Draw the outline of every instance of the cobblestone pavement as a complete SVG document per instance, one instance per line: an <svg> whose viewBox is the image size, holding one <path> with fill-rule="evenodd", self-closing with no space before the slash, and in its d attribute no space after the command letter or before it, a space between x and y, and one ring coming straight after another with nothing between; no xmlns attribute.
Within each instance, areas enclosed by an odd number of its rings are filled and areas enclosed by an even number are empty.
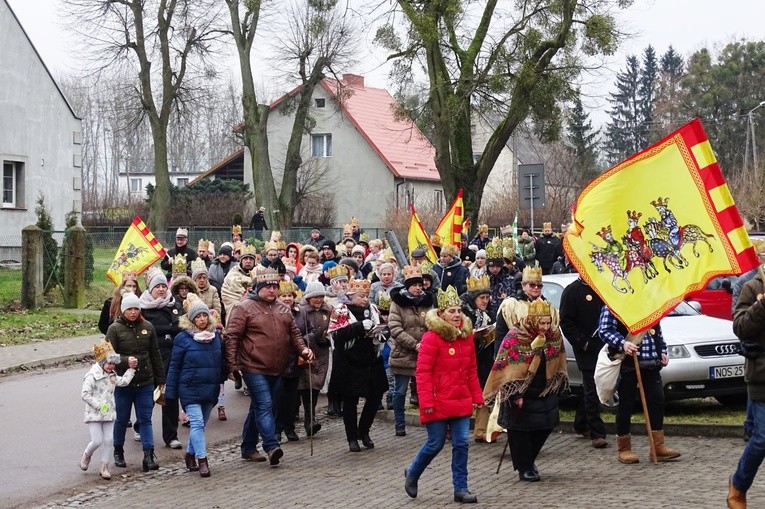
<svg viewBox="0 0 765 509"><path fill-rule="evenodd" d="M438 508L453 504L450 468L450 446L449 442L420 479L418 499L410 499L403 491L403 471L426 438L425 428L408 427L406 437L394 437L392 424L378 420L370 433L377 448L356 453L348 452L341 420L323 418L324 427L314 439L314 457L309 456L309 439L282 444L285 454L279 467L271 468L265 463L251 463L240 460L238 442L230 442L211 448L209 454L212 477L206 480L184 470L180 453L174 463L162 462L160 470L146 474L134 469L112 469L115 478L109 482L100 480L91 468L90 487L70 496L65 495L41 507L117 507L196 508L219 507L323 508L332 507L355 508L401 507ZM536 462L543 482L522 484L514 471L508 454L498 475L494 474L504 444L470 444L469 486L479 499L478 507L551 508L725 508L728 476L733 470L745 444L739 439L668 437L667 444L684 454L678 461L652 465L648 459L646 436L633 436L633 448L641 459L638 465L622 465L617 462L613 436L607 449L594 450L588 441L571 434L553 434ZM749 507L765 508L765 481L757 479L749 494Z"/></svg>

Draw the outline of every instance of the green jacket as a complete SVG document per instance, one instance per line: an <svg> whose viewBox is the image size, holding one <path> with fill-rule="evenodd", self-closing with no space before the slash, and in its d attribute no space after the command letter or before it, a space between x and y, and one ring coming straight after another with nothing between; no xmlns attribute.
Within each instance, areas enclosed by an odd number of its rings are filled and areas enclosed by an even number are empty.
<svg viewBox="0 0 765 509"><path fill-rule="evenodd" d="M749 399L760 401L765 400L765 299L758 299L757 295L762 295L764 290L762 268L760 268L755 277L746 283L743 287L734 311L734 319L733 328L734 332L741 341L751 343L763 349L762 353L753 358L747 358L745 362L745 380L747 384Z"/></svg>
<svg viewBox="0 0 765 509"><path fill-rule="evenodd" d="M534 242L534 238L524 239L521 237L518 238L518 244L521 257L525 263L533 263L536 256L536 251Z"/></svg>
<svg viewBox="0 0 765 509"><path fill-rule="evenodd" d="M111 343L116 353L120 354L121 360L116 369L118 375L123 375L128 368L128 357L133 356L139 361L135 374L129 386L136 387L151 385L157 386L165 383L165 373L154 327L149 322L142 319L131 323L120 315L109 327L106 334L106 340Z"/></svg>

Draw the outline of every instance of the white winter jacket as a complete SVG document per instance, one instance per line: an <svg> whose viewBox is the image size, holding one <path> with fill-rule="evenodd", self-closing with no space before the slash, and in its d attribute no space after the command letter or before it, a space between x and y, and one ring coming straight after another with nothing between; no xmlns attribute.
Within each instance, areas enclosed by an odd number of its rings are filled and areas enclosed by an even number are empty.
<svg viewBox="0 0 765 509"><path fill-rule="evenodd" d="M86 404L84 422L103 422L114 421L116 417L114 391L117 386L124 387L130 383L135 373L134 369L130 368L126 370L123 376L119 376L115 373L105 373L99 363L95 363L84 378L81 395Z"/></svg>

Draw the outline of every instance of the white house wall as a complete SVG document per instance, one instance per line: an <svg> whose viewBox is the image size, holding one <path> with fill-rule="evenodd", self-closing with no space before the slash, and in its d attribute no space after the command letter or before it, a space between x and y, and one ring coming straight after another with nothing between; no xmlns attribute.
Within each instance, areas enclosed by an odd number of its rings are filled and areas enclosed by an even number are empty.
<svg viewBox="0 0 765 509"><path fill-rule="evenodd" d="M66 214L74 209L81 210L81 147L79 140L82 122L73 114L4 0L0 0L0 161L23 162L23 195L14 208L0 208L0 247L20 243L21 229L36 222L35 208L38 195L42 193L50 210L55 229L64 229Z"/></svg>

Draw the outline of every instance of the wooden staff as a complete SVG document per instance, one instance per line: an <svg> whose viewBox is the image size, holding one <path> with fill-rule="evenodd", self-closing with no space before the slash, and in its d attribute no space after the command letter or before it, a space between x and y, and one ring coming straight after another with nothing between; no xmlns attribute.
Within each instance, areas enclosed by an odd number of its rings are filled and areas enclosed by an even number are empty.
<svg viewBox="0 0 765 509"><path fill-rule="evenodd" d="M312 363L310 361L307 367L308 371L309 389L308 387L309 395L309 425L308 429L310 430L309 438L310 448L310 456L313 457L313 447L314 421L312 387L312 376L311 367Z"/></svg>
<svg viewBox="0 0 765 509"><path fill-rule="evenodd" d="M650 455L652 460L655 465L658 463L650 421L646 399L643 386L638 357L639 351L633 355L634 363L636 371L638 387L639 392L643 409L650 450Z"/></svg>
<svg viewBox="0 0 765 509"><path fill-rule="evenodd" d="M507 433L507 440L502 452L496 472L496 474L499 474L500 469L509 446L510 438L510 431L508 428Z"/></svg>

